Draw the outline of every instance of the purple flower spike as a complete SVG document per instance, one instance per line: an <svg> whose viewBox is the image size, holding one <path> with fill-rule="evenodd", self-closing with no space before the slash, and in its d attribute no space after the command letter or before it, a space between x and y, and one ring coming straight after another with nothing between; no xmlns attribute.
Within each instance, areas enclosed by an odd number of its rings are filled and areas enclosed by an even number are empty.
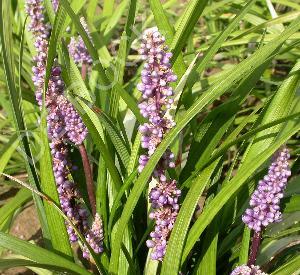
<svg viewBox="0 0 300 275"><path fill-rule="evenodd" d="M71 179L70 171L74 168L69 160L69 150L66 143L70 141L78 145L82 144L87 134L87 129L83 123L79 115L70 102L65 98L63 94L65 86L61 76L61 68L57 64L57 60L54 61L55 65L52 69L45 100L45 104L48 112L47 121L48 133L52 157L53 169L62 211L69 217L79 230L80 232L84 234L96 253L103 252L102 238L103 240L102 223L98 214L95 218L95 221L90 231L88 225L88 213L83 204L81 195L76 185ZM50 26L45 24L43 13L44 9L42 0L26 0L26 11L31 19L29 30L35 35L35 47L37 51L37 55L33 60L37 63L33 68L33 80L36 90L36 98L40 108L42 105L42 97L44 85L48 50L48 38L50 30ZM69 236L70 242L76 242L78 238L72 227L66 223ZM58 6L58 1L53 1L54 8Z"/></svg>
<svg viewBox="0 0 300 275"><path fill-rule="evenodd" d="M268 275L268 274L261 271L259 266L250 265L252 266L250 267L246 265L242 265L237 267L231 272L231 274L229 275Z"/></svg>
<svg viewBox="0 0 300 275"><path fill-rule="evenodd" d="M168 46L164 45L165 39L158 31L156 27L146 30L144 33L141 46L140 53L142 57L146 62L141 73L143 82L138 84L138 88L142 93L142 100L139 105L140 111L143 116L149 120L149 122L141 125L139 129L142 134L141 144L143 148L147 149L149 158L153 154L157 147L161 142L164 136L175 124L172 118L166 115L166 111L169 110L174 99L170 98L173 94L173 90L169 85L170 82L174 82L177 78L171 69L170 59L172 55L171 53L167 52ZM174 165L172 159L174 154L168 153L165 156L166 161L172 169ZM139 170L141 171L145 165L147 156L140 156L140 165Z"/></svg>
<svg viewBox="0 0 300 275"><path fill-rule="evenodd" d="M82 66L82 64L92 65L93 61L89 53L81 36L76 37L78 38L73 37L72 36L69 44L68 47L70 55L72 56L76 64ZM83 27L91 40L92 40L87 24L83 16L82 18L81 16L80 21Z"/></svg>
<svg viewBox="0 0 300 275"><path fill-rule="evenodd" d="M141 73L142 77L142 82L138 84L137 88L142 92L142 99L139 105L140 111L143 116L148 119L148 122L140 126L139 130L142 134L141 141L141 147L147 150L147 155L140 155L138 171L141 172L147 163L149 159L163 139L165 135L175 124L174 120L166 113L173 103L173 91L169 84L177 79L171 68L170 59L172 54L167 52L168 48L164 43L166 39L159 33L157 28L152 28L145 31L143 37L140 52L142 59L145 60L144 68ZM179 210L179 198L181 193L176 185L176 181L167 179L166 170L175 166L173 153L168 149L162 157L153 173L153 177L156 179L157 185L149 192L149 199L151 203L152 210L149 217L155 221L155 229L150 234L151 239L146 242L147 247L152 248L151 259L162 261L165 254L168 240Z"/></svg>
<svg viewBox="0 0 300 275"><path fill-rule="evenodd" d="M104 235L103 234L103 229L102 220L99 214L97 213L96 213L94 221L92 225L92 228L88 231L86 235L86 239L89 244L96 254L101 253L104 251L103 244ZM83 250L83 257L89 259L90 256L88 251L86 247Z"/></svg>
<svg viewBox="0 0 300 275"><path fill-rule="evenodd" d="M257 188L252 195L249 203L251 208L246 209L245 213L242 217L243 222L251 229L257 232L259 232L265 227L271 223L278 222L281 220L280 203L281 198L283 198L283 194L286 187L288 178L291 174L288 161L290 157L288 149L284 148L275 155L273 163L270 165L268 173L263 179L259 181Z"/></svg>

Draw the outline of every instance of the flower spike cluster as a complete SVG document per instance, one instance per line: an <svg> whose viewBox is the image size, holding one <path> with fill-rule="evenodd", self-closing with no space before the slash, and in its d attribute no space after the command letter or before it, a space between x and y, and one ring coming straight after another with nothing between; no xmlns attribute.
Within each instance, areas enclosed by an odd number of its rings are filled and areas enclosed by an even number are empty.
<svg viewBox="0 0 300 275"><path fill-rule="evenodd" d="M92 223L92 228L87 232L86 237L87 242L88 242L96 254L97 253L101 253L104 251L103 244L104 235L103 232L103 227L102 220L99 214L97 213L96 213L93 224ZM84 247L83 252L83 257L85 258L89 258L89 253L86 247Z"/></svg>
<svg viewBox="0 0 300 275"><path fill-rule="evenodd" d="M82 66L83 64L92 65L93 61L89 53L81 36L76 37L78 38L73 37L72 36L69 44L68 47L70 55L72 56L76 64ZM90 40L92 40L87 24L84 17L80 17L80 21Z"/></svg>
<svg viewBox="0 0 300 275"><path fill-rule="evenodd" d="M48 132L52 157L53 169L61 206L63 211L84 235L88 230L88 213L81 202L81 196L76 185L71 179L71 170L76 168L72 166L69 157L69 150L66 142L72 142L77 145L82 144L87 134L87 130L80 117L70 102L63 96L64 88L64 83L61 77L61 69L55 60L51 73L45 99L45 106L48 112L47 120ZM43 0L26 0L25 10L31 19L29 30L35 35L35 47L38 54L33 58L36 64L33 68L33 80L36 90L36 98L40 108L42 105L42 99L46 70L46 66L48 50L48 40L51 29L45 22ZM70 241L73 242L77 241L77 236L71 226L67 224L67 229ZM103 242L97 242L101 246Z"/></svg>
<svg viewBox="0 0 300 275"><path fill-rule="evenodd" d="M252 266L250 267L246 265L242 265L237 267L231 272L231 274L229 275L268 275L268 274L261 271L259 266L250 265Z"/></svg>
<svg viewBox="0 0 300 275"><path fill-rule="evenodd" d="M288 149L286 147L280 151L274 156L274 160L270 166L267 175L263 179L259 181L257 188L252 195L249 203L251 208L247 208L242 218L243 222L251 229L257 232L259 232L270 223L278 222L281 220L280 203L281 198L283 198L283 194L287 184L288 178L291 174L288 161L290 157Z"/></svg>
<svg viewBox="0 0 300 275"><path fill-rule="evenodd" d="M139 165L138 170L141 172L151 156L153 154L165 135L175 124L172 118L167 115L167 111L173 103L173 91L169 84L170 82L174 82L177 78L171 69L170 59L172 55L165 44L165 39L159 32L157 28L152 28L145 31L143 37L140 52L142 59L145 60L144 68L141 73L142 77L142 82L138 84L138 88L142 93L142 99L139 105L140 113L149 121L140 126L139 130L142 135L141 142L142 148L147 149L147 154L141 155L139 159ZM168 149L162 157L154 171L153 176L158 184L151 190L149 194L152 210L149 217L155 221L155 228L150 234L151 239L146 242L147 246L154 249L151 254L152 259L162 261L166 251L166 245L178 213L179 207L179 199L181 192L176 185L176 181L167 178L166 171L169 168L174 168L175 166L173 153Z"/></svg>

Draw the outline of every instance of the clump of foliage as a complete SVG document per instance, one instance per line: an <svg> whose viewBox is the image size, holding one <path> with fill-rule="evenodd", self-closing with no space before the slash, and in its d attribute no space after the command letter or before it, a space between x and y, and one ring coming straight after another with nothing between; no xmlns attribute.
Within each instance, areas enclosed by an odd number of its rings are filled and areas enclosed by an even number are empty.
<svg viewBox="0 0 300 275"><path fill-rule="evenodd" d="M296 0L228 1L191 0L187 1L86 0L3 0L0 4L0 63L0 117L1 141L0 170L1 176L0 189L14 187L18 192L0 207L0 270L26 266L38 274L63 272L67 274L276 274L295 274L300 271L299 240L299 161L300 99L299 94L300 70L300 6ZM10 232L16 218L31 200L35 204L42 233L42 245L15 238Z"/></svg>

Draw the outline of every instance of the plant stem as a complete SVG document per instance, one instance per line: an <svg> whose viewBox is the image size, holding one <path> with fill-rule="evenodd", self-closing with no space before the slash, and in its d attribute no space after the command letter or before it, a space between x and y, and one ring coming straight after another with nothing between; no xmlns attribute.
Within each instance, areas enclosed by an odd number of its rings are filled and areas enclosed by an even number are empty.
<svg viewBox="0 0 300 275"><path fill-rule="evenodd" d="M79 145L79 149L82 159L84 171L86 179L86 182L89 199L93 215L94 217L96 213L96 203L95 196L93 179L90 162L89 161L86 149L83 143L82 145Z"/></svg>
<svg viewBox="0 0 300 275"><path fill-rule="evenodd" d="M258 252L261 240L261 231L259 232L254 232L253 239L252 237L252 242L250 250L250 253L247 265L250 266L255 264L256 259Z"/></svg>
<svg viewBox="0 0 300 275"><path fill-rule="evenodd" d="M87 73L87 64L85 63L82 64L81 73L82 79L85 81Z"/></svg>

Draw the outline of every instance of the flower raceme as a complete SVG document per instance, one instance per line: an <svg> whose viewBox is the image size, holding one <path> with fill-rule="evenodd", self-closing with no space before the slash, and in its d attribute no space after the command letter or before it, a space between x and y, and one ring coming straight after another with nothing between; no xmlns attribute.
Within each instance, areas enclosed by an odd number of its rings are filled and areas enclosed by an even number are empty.
<svg viewBox="0 0 300 275"><path fill-rule="evenodd" d="M144 68L141 73L142 77L142 81L138 86L138 90L142 92L142 97L139 107L141 114L149 121L138 127L141 134L141 147L147 150L147 154L141 155L139 159L139 165L138 170L141 172L151 156L161 142L164 136L175 124L172 118L167 115L167 111L173 103L173 91L169 84L177 79L171 68L170 59L172 55L165 44L165 40L156 27L145 31L143 35L140 51L141 57L145 61ZM150 257L154 260L158 260L162 261L166 251L166 245L178 213L179 207L178 203L181 192L176 186L176 181L167 178L167 168L175 168L174 157L172 152L168 149L164 154L153 172L153 177L156 181L156 186L150 191L149 196L152 209L149 217L155 221L155 228L150 234L151 239L146 242L147 246L153 249Z"/></svg>
<svg viewBox="0 0 300 275"><path fill-rule="evenodd" d="M251 229L255 231L254 237L252 239L252 243L250 255L248 262L248 266L246 265L239 266L232 271L231 275L250 275L254 274L261 275L267 274L261 271L258 266L251 264L255 262L259 246L262 230L271 223L278 222L281 220L280 203L281 198L283 198L283 194L287 184L288 178L291 174L288 161L290 157L289 152L287 148L283 148L276 153L273 158L273 161L269 167L267 176L266 174L263 179L259 181L257 189L253 192L249 203L251 208L247 208L242 218L243 222Z"/></svg>
<svg viewBox="0 0 300 275"><path fill-rule="evenodd" d="M82 198L75 182L71 180L71 170L76 169L71 163L69 159L69 150L66 142L71 142L77 145L82 144L86 137L87 133L87 129L79 115L71 103L63 95L65 86L61 76L61 69L56 59L52 68L47 91L45 97L45 106L48 112L47 119L48 134L50 141L50 145L52 157L53 169L61 206L63 211L72 221L83 234L89 233L88 224L88 213L81 202ZM35 66L33 66L33 80L36 90L36 99L40 107L42 107L42 98L45 79L48 50L48 41L51 30L50 25L45 23L43 0L27 0L25 9L31 20L28 27L35 37L35 46L37 54L34 58ZM71 226L67 224L67 229L70 241L73 242L77 241L77 236ZM93 237L93 242L97 241L98 245L92 245L97 248L95 251L102 251L96 246L102 246L102 241L100 237L98 239ZM54 8L57 9L58 1L53 1Z"/></svg>
<svg viewBox="0 0 300 275"><path fill-rule="evenodd" d="M274 160L270 166L267 175L263 179L259 181L257 188L252 195L249 203L251 208L246 209L245 213L242 218L243 222L251 229L257 232L261 231L266 226L271 223L278 222L281 220L280 203L281 198L283 198L283 194L286 187L288 178L291 174L288 161L290 157L288 149L286 147L280 151L274 156Z"/></svg>
<svg viewBox="0 0 300 275"><path fill-rule="evenodd" d="M73 37L72 36L69 44L68 47L70 55L72 56L76 64L82 66L83 64L92 65L93 61L89 53L81 36L76 37L78 38ZM81 16L80 21L87 34L91 41L91 36L86 22L83 16L82 18Z"/></svg>

